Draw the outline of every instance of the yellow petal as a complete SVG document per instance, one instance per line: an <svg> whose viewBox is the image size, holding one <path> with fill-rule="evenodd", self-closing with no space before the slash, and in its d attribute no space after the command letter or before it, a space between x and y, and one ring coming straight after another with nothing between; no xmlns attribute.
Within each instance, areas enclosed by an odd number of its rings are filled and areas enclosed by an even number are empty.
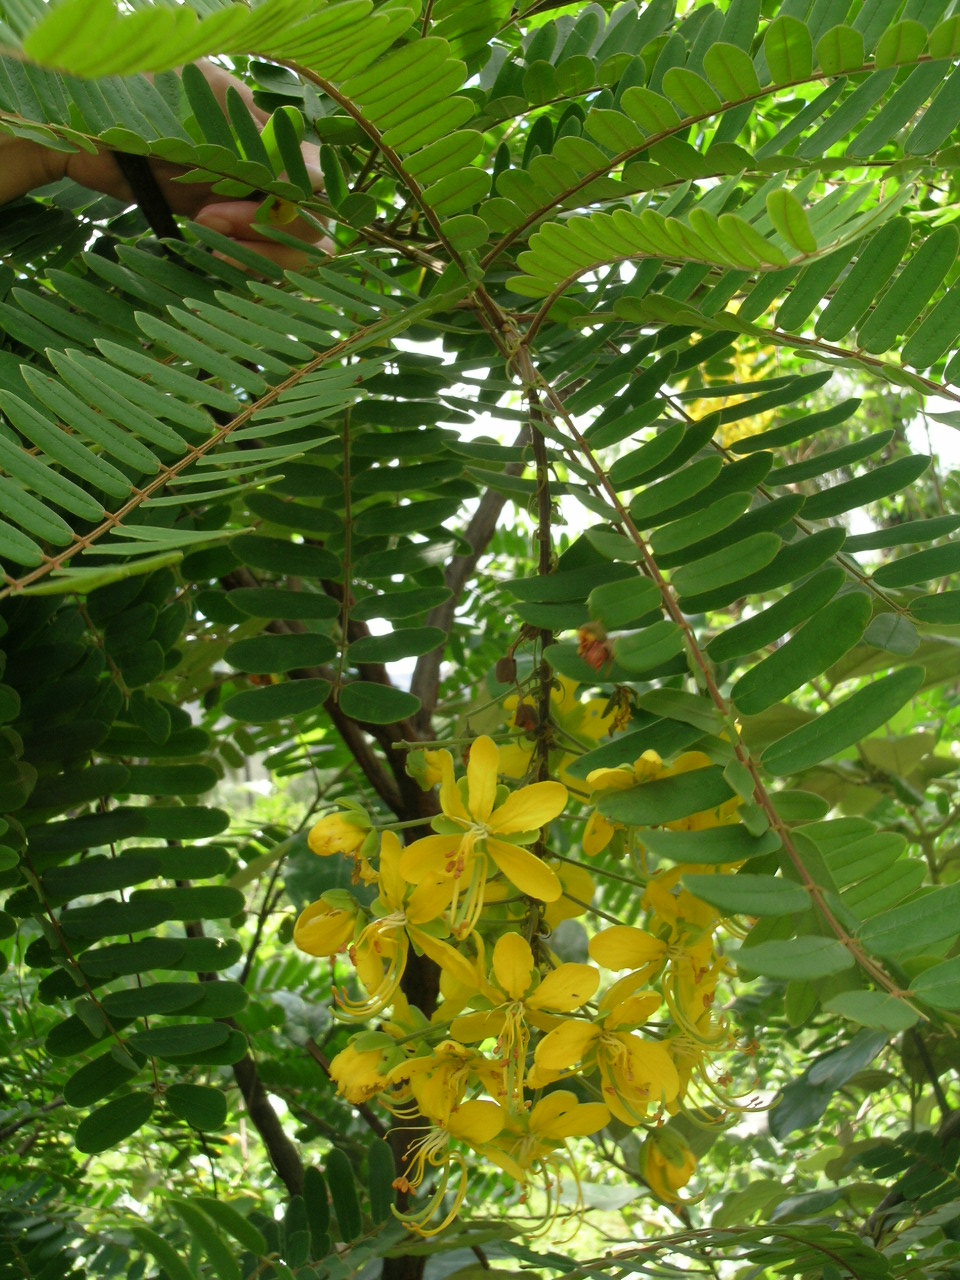
<svg viewBox="0 0 960 1280"><path fill-rule="evenodd" d="M597 1026L587 1022L568 1020L563 1025L548 1033L537 1047L535 1054L536 1066L551 1071L562 1071L571 1070L585 1057L601 1034L601 1029Z"/></svg>
<svg viewBox="0 0 960 1280"><path fill-rule="evenodd" d="M555 1012L569 1012L580 1007L593 996L599 983L599 973L594 967L585 964L565 963L546 975L539 986L526 1002L530 1007Z"/></svg>
<svg viewBox="0 0 960 1280"><path fill-rule="evenodd" d="M484 1157L499 1167L517 1182L523 1184L526 1179L528 1171L524 1166L519 1163L512 1153L495 1144L486 1146L483 1152ZM518 1145L511 1139L513 1147Z"/></svg>
<svg viewBox="0 0 960 1280"><path fill-rule="evenodd" d="M594 791L621 790L628 789L636 784L632 769L625 767L617 768L602 768L590 771L587 776L586 781L589 787Z"/></svg>
<svg viewBox="0 0 960 1280"><path fill-rule="evenodd" d="M560 899L546 905L542 914L544 922L550 929L554 929L564 920L584 915L592 901L595 889L593 880L585 868L567 863L555 864L551 860L550 864L557 874L561 882L563 895Z"/></svg>
<svg viewBox="0 0 960 1280"><path fill-rule="evenodd" d="M505 1015L502 1009L483 1011L466 1014L454 1019L450 1027L450 1034L463 1044L476 1044L483 1040L499 1035L504 1025Z"/></svg>
<svg viewBox="0 0 960 1280"><path fill-rule="evenodd" d="M370 829L370 823L366 814L353 811L330 813L313 826L308 835L308 845L312 852L321 856L329 856L339 854L351 854L361 847Z"/></svg>
<svg viewBox="0 0 960 1280"><path fill-rule="evenodd" d="M407 921L411 924L423 924L440 918L450 904L455 882L449 878L432 878L422 881L412 892L404 910Z"/></svg>
<svg viewBox="0 0 960 1280"><path fill-rule="evenodd" d="M556 817L563 811L567 800L567 790L561 783L547 781L532 784L510 794L504 802L490 816L486 826L491 832L506 835L537 830ZM471 757L476 744L471 750Z"/></svg>
<svg viewBox="0 0 960 1280"><path fill-rule="evenodd" d="M598 1103L581 1104L573 1092L557 1090L544 1097L534 1108L530 1116L529 1126L531 1131L543 1137L559 1141L574 1136L585 1136L598 1131L609 1122L610 1112L605 1105Z"/></svg>
<svg viewBox="0 0 960 1280"><path fill-rule="evenodd" d="M411 939L428 957L436 962L444 972L449 973L457 982L474 990L479 987L479 976L476 969L467 958L450 945L433 937L415 926L409 925L407 931Z"/></svg>
<svg viewBox="0 0 960 1280"><path fill-rule="evenodd" d="M612 1006L611 1011L605 1022L605 1026L608 1030L631 1029L641 1026L658 1011L662 1002L661 993L654 991L631 996Z"/></svg>
<svg viewBox="0 0 960 1280"><path fill-rule="evenodd" d="M577 1095L568 1090L555 1090L543 1097L533 1108L529 1116L529 1131L548 1137L548 1130L560 1118L578 1105Z"/></svg>
<svg viewBox="0 0 960 1280"><path fill-rule="evenodd" d="M495 743L485 735L478 738L471 744L467 769L468 787L468 807L472 818L479 823L486 823L492 812L496 796L499 754Z"/></svg>
<svg viewBox="0 0 960 1280"><path fill-rule="evenodd" d="M447 864L460 845L460 838L456 836L433 835L419 839L405 848L400 859L400 873L405 880L413 884L418 884L425 879L445 876Z"/></svg>
<svg viewBox="0 0 960 1280"><path fill-rule="evenodd" d="M494 973L501 989L511 1001L521 1000L530 987L533 975L534 963L531 948L524 938L514 932L503 935L496 943L493 954L492 965Z"/></svg>
<svg viewBox="0 0 960 1280"><path fill-rule="evenodd" d="M502 1108L494 1102L482 1100L472 1100L463 1104L451 1114L447 1127L451 1135L476 1146L490 1141L499 1134L505 1122L506 1117Z"/></svg>
<svg viewBox="0 0 960 1280"><path fill-rule="evenodd" d="M588 947L591 958L604 967L612 970L633 969L652 963L661 963L667 946L662 940L641 929L628 926L614 926L598 934L590 940Z"/></svg>
<svg viewBox="0 0 960 1280"><path fill-rule="evenodd" d="M540 859L523 847L488 838L485 843L486 850L502 873L524 894L545 902L555 901L562 895L562 886L555 872Z"/></svg>
<svg viewBox="0 0 960 1280"><path fill-rule="evenodd" d="M331 908L320 899L304 909L294 926L293 939L298 948L308 954L318 957L331 956L341 951L353 940L356 926L356 913L341 909Z"/></svg>
<svg viewBox="0 0 960 1280"><path fill-rule="evenodd" d="M407 884L401 873L400 866L403 849L396 834L391 831L384 831L381 837L378 876L380 900L385 910L390 913L401 909Z"/></svg>
<svg viewBox="0 0 960 1280"><path fill-rule="evenodd" d="M582 839L582 846L584 854L591 857L596 856L610 843L615 831L613 824L600 812L595 810L591 814L585 827Z"/></svg>
<svg viewBox="0 0 960 1280"><path fill-rule="evenodd" d="M612 1036L605 1036L598 1051L598 1059L604 1080L603 1091L604 1100L615 1115L622 1119L624 1110L633 1116L631 1123L646 1114L649 1106L672 1102L679 1092L680 1084L676 1067L666 1049L659 1043L643 1040L635 1034L617 1033ZM608 1081L614 1085L618 1100L614 1100L609 1091Z"/></svg>
<svg viewBox="0 0 960 1280"><path fill-rule="evenodd" d="M453 758L447 750L437 751L437 763L439 767L441 776L439 797L442 811L446 816L465 822L469 822L470 818L463 804L454 774Z"/></svg>
<svg viewBox="0 0 960 1280"><path fill-rule="evenodd" d="M498 766L500 775L507 779L519 780L525 776L529 767L532 754L532 746L524 747L518 742L501 745L499 749L499 761Z"/></svg>

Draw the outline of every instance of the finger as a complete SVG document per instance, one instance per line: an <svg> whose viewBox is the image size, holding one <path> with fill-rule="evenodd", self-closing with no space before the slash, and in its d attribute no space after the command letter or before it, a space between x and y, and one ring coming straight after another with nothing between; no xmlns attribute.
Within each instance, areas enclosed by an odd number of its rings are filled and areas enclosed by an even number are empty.
<svg viewBox="0 0 960 1280"><path fill-rule="evenodd" d="M195 216L195 221L234 239L249 239L269 241L269 236L264 236L260 228L264 225L281 227L285 232L309 243L317 242L323 234L310 222L296 216L295 206L285 202L272 202L267 223L257 222L256 218L264 203L247 200L232 201L206 204Z"/></svg>
<svg viewBox="0 0 960 1280"><path fill-rule="evenodd" d="M195 214L194 221L218 233L238 241L259 238L253 223L262 202L247 200L208 203Z"/></svg>

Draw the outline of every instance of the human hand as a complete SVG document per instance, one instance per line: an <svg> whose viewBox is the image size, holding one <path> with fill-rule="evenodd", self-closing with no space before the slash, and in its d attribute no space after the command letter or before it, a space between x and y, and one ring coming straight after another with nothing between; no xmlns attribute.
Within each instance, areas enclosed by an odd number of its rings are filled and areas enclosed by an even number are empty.
<svg viewBox="0 0 960 1280"><path fill-rule="evenodd" d="M264 203L255 199L227 199L213 192L211 183L182 183L176 180L188 171L184 167L158 159L150 160L152 173L170 211L214 230L286 269L301 267L308 257L291 246L282 245L264 236L254 219ZM0 137L0 204L66 177L81 185L122 200L134 201L135 197L112 151L66 153L45 148L41 144L18 138ZM204 60L198 64L222 106L230 86L239 91L252 115L262 126L268 118L254 103L249 89L224 70ZM283 226L284 232L309 244L319 244L332 251L333 247L312 224L298 218ZM317 147L305 142L302 148L306 169L316 191L323 188Z"/></svg>

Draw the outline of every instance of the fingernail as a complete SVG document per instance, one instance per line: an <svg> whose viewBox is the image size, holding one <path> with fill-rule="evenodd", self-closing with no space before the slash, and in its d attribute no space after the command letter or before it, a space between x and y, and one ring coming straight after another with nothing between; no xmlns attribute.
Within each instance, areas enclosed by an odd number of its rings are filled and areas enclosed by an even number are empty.
<svg viewBox="0 0 960 1280"><path fill-rule="evenodd" d="M222 235L229 236L234 229L230 221L223 217L215 214L206 214L202 212L194 220L200 225Z"/></svg>

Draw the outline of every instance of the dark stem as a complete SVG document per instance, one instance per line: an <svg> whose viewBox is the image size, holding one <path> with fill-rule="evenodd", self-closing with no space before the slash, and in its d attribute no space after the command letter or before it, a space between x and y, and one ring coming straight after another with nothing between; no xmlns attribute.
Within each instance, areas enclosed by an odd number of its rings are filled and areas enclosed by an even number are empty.
<svg viewBox="0 0 960 1280"><path fill-rule="evenodd" d="M158 239L171 239L180 241L184 239L157 181L147 157L121 152L114 152L115 161L130 189L133 197Z"/></svg>
<svg viewBox="0 0 960 1280"><path fill-rule="evenodd" d="M234 1077L245 1103L248 1114L266 1149L272 1165L291 1197L301 1194L303 1185L303 1166L297 1149L284 1130L259 1077L254 1059L249 1052L232 1066ZM186 936L196 938L205 936L201 922L186 922L185 927ZM219 980L215 973L199 973L200 981L214 982ZM236 1030L241 1030L233 1018L225 1018L218 1020Z"/></svg>
<svg viewBox="0 0 960 1280"><path fill-rule="evenodd" d="M473 572L496 531L501 512L507 500L506 496L488 489L484 494L463 535L471 548L469 556L455 556L445 571L445 584L452 594L448 600L431 611L426 624L449 632L466 582ZM443 651L443 646L417 659L410 690L421 700L421 708L415 718L416 727L423 736L429 736L432 715L437 703ZM531 441L531 429L526 425L513 443L515 447L523 447ZM521 475L523 463L508 463L504 470L504 475Z"/></svg>
<svg viewBox="0 0 960 1280"><path fill-rule="evenodd" d="M538 576L548 576L552 569L551 517L551 501L546 443L540 427L542 416L538 393L532 387L528 392L532 425L531 436L536 469L537 524L535 536L538 548ZM553 632L541 627L538 634L540 660L537 675L537 720L533 759L535 781L547 781L550 775L549 758L551 739L551 697L553 674L545 655L546 649L553 641ZM537 937L540 925L541 905L536 899L530 899L527 926L527 938L536 959L538 950ZM542 829L531 851L540 858L546 857L546 842Z"/></svg>

